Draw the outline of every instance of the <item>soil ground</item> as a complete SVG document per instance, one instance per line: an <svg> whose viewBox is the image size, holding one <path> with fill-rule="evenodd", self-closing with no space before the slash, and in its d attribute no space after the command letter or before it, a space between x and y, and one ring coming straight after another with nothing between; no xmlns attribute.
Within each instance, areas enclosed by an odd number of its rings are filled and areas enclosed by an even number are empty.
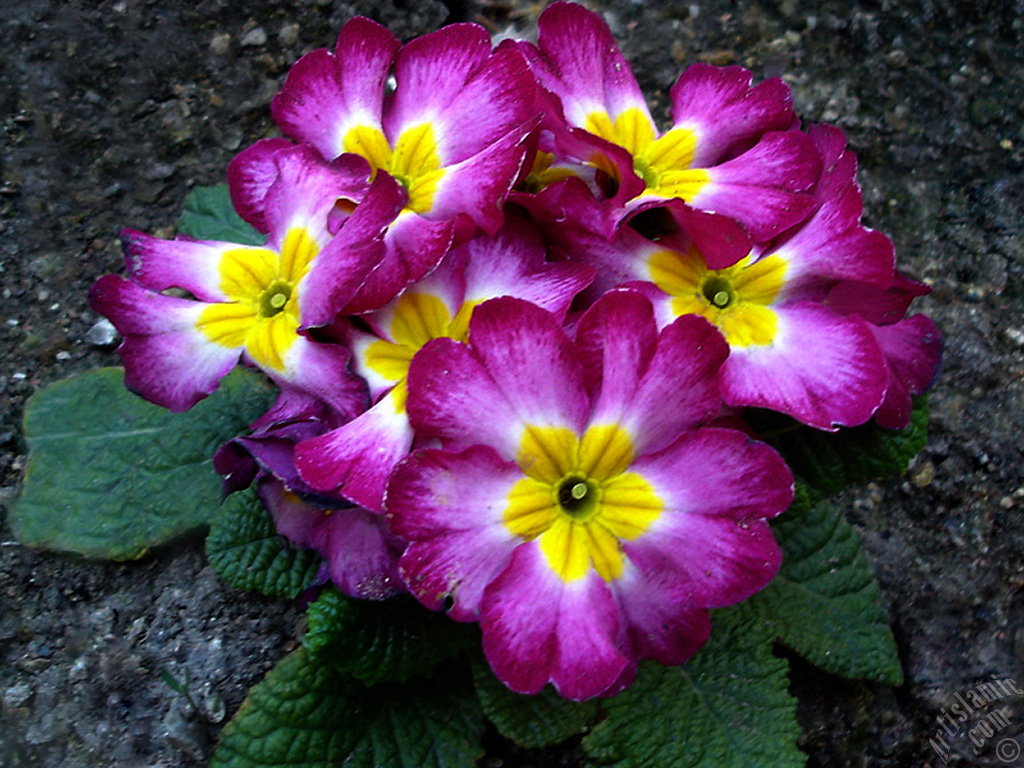
<svg viewBox="0 0 1024 768"><path fill-rule="evenodd" d="M936 716L980 682L1009 677L1024 681L1024 189L1024 4L1018 2L781 0L680 2L599 2L652 101L664 112L668 89L683 66L694 61L744 64L759 78L781 75L790 83L799 115L841 125L860 158L867 222L894 237L902 269L935 289L917 308L936 319L946 338L943 370L933 392L930 442L904 477L852 489L840 501L865 541L893 621L907 682L897 689L838 680L794 659L793 684L811 766L1024 766L1006 738L1024 748L1024 701L1000 702L1011 725L976 744L965 727L944 736L949 752L935 752ZM539 8L508 0L246 3L235 0L6 0L0 10L0 292L0 506L15 499L26 458L20 423L26 399L37 389L72 373L118 361L85 297L91 282L121 265L116 233L123 226L169 235L190 186L219 183L234 152L273 132L268 107L290 64L307 50L332 44L343 22L359 12L380 20L405 39L450 21L475 20L528 32ZM206 566L200 541L176 543L129 564L96 563L21 548L0 519L0 762L5 766L204 766L221 723L235 711L248 688L296 642L300 614L287 604L233 592ZM576 765L572 748L531 755L496 743L484 762L489 767ZM163 680L163 670L180 680L189 675L198 714Z"/></svg>

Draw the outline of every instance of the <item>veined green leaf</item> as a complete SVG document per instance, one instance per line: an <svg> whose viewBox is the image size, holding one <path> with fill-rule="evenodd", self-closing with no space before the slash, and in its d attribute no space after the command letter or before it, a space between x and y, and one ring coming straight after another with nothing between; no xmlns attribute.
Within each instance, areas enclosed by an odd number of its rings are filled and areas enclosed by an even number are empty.
<svg viewBox="0 0 1024 768"><path fill-rule="evenodd" d="M197 187L190 192L185 201L182 215L178 225L178 232L198 239L216 240L249 245L262 245L267 238L238 216L232 204L227 184L220 184L212 187Z"/></svg>
<svg viewBox="0 0 1024 768"><path fill-rule="evenodd" d="M894 685L901 684L903 676L895 642L886 613L881 604L881 595L857 534L836 509L827 503L811 506L804 495L798 495L797 503L771 526L784 552L783 564L775 580L748 602L782 643L824 670L848 678L864 678Z"/></svg>
<svg viewBox="0 0 1024 768"><path fill-rule="evenodd" d="M221 501L221 483L212 466L212 455L221 443L247 430L249 424L269 406L274 392L266 379L250 371L237 370L223 380L218 391L186 413L176 414L143 400L125 389L121 368L94 370L53 384L32 396L25 413L25 433L30 452L22 496L10 510L9 521L16 535L25 546L76 552L91 558L130 559L142 556L149 548L208 524Z"/></svg>
<svg viewBox="0 0 1024 768"><path fill-rule="evenodd" d="M276 532L273 520L253 488L229 496L214 517L206 544L206 551L211 565L226 582L237 589L245 591L256 591L266 595L294 598L314 581L322 559L317 553L310 550L294 548Z"/></svg>
<svg viewBox="0 0 1024 768"><path fill-rule="evenodd" d="M709 642L685 665L666 668L654 662L642 662L635 684L605 703L607 718L582 741L590 765L609 765L627 768L796 768L805 764L806 758L795 746L800 731L796 720L796 701L787 692L787 662L772 655L772 637L753 613L741 605L712 612L713 628Z"/></svg>
<svg viewBox="0 0 1024 768"><path fill-rule="evenodd" d="M331 666L318 663L303 647L280 662L250 693L237 714L221 733L221 742L212 759L210 768L321 768L325 766L345 766L349 768L390 768L398 765L419 768L467 768L482 752L479 743L484 721L468 680L457 674L438 675L435 679L412 684L366 687Z"/></svg>
<svg viewBox="0 0 1024 768"><path fill-rule="evenodd" d="M484 660L480 659L473 664L474 683L484 714L495 726L502 735L527 748L541 748L556 744L581 733L596 721L600 711L598 701L574 702L561 698L551 686L546 686L538 695L522 695L509 690L495 675Z"/></svg>
<svg viewBox="0 0 1024 768"><path fill-rule="evenodd" d="M402 596L379 602L349 599L334 589L327 589L309 608L305 644L321 663L327 664L368 684L390 681L403 681L429 675L439 663L461 654L472 644L479 641L475 625L460 624L441 614L427 610L409 596Z"/></svg>

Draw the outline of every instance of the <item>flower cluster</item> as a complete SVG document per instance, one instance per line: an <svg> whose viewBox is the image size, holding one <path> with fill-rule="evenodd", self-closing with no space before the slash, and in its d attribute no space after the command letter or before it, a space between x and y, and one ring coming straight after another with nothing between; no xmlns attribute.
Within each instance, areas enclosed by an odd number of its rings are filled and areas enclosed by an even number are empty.
<svg viewBox="0 0 1024 768"><path fill-rule="evenodd" d="M188 410L241 361L264 371L281 389L274 407L214 458L230 491L255 483L282 536L324 555L322 578L352 596L380 599L405 591L459 621L479 621L486 655L497 675L513 690L533 694L549 683L570 700L614 694L632 681L639 658L679 665L709 637L708 609L743 601L773 579L782 557L767 522L791 504L794 480L785 462L744 423L745 407L773 410L822 431L874 421L887 429L907 426L912 395L926 389L938 368L939 334L930 319L905 312L926 288L896 272L891 241L864 226L854 158L838 128L798 124L785 83L774 78L755 85L744 68L692 65L671 88L671 126L661 131L603 20L580 6L559 1L541 14L538 43L493 42L478 25L455 24L403 45L380 25L360 17L344 25L334 50L314 50L295 64L272 108L284 138L264 139L238 154L227 172L237 213L267 239L259 246L123 232L127 274L100 278L90 300L120 331L128 387L171 410Z"/></svg>

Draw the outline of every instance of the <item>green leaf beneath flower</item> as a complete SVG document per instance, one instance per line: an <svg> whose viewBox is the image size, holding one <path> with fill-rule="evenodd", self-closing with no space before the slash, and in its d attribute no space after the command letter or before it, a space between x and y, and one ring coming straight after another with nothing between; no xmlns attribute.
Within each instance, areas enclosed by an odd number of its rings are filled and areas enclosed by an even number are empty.
<svg viewBox="0 0 1024 768"><path fill-rule="evenodd" d="M858 535L835 508L828 504L808 505L805 495L799 495L793 507L771 526L784 552L783 564L775 580L764 590L749 601L749 606L757 611L782 643L825 671L849 678L863 678L893 685L901 684L903 676L896 645L872 570L862 550Z"/></svg>
<svg viewBox="0 0 1024 768"><path fill-rule="evenodd" d="M367 688L330 665L318 663L303 647L283 660L252 690L237 714L221 733L221 743L212 758L211 768L255 768L262 765L277 768L315 768L344 765L348 768L381 768L399 766L422 768L464 768L472 765L482 752L479 746L484 721L468 680L458 674L439 675L436 679L403 685L384 685Z"/></svg>
<svg viewBox="0 0 1024 768"><path fill-rule="evenodd" d="M835 433L825 432L806 427L778 429L778 418L764 413L756 414L753 419L755 427L782 455L799 480L804 482L818 499L830 496L857 482L899 475L906 471L908 463L926 445L929 414L927 396L915 397L910 423L904 430L888 430L880 427L873 421L858 427L841 429Z"/></svg>
<svg viewBox="0 0 1024 768"><path fill-rule="evenodd" d="M606 702L607 719L582 741L591 765L610 765L633 768L670 766L674 768L792 768L805 765L806 757L795 747L799 729L796 719L796 701L787 693L787 662L772 655L772 637L755 615L742 605L712 612L713 628L709 642L685 665L666 668L654 662L642 662L636 682L624 692Z"/></svg>
<svg viewBox="0 0 1024 768"><path fill-rule="evenodd" d="M509 690L495 675L486 662L481 659L473 663L473 673L476 690L485 715L495 726L502 735L526 748L542 748L556 744L581 733L597 720L600 711L598 701L572 702L562 698L548 685L537 695L522 695Z"/></svg>
<svg viewBox="0 0 1024 768"><path fill-rule="evenodd" d="M33 395L25 411L24 430L30 452L22 496L11 509L8 519L16 536L25 546L76 552L91 558L132 559L142 556L147 549L208 524L221 500L220 478L212 469L212 455L220 444L242 432L269 406L274 392L263 376L238 369L223 380L218 391L186 413L175 414L143 400L125 389L121 368L94 370L56 383Z"/></svg>
<svg viewBox="0 0 1024 768"><path fill-rule="evenodd" d="M329 589L309 606L307 632L304 643L319 660L370 685L387 681L405 681L414 677L430 675L438 664L461 654L479 640L475 625L458 624L443 614L427 610L409 596L403 596L380 602L349 599L334 589Z"/></svg>
<svg viewBox="0 0 1024 768"><path fill-rule="evenodd" d="M311 550L294 548L277 533L271 516L253 488L234 494L227 499L214 517L206 544L207 555L211 565L221 578L235 588L244 591L255 591L266 595L293 598L297 596L315 580L321 561L320 555Z"/></svg>
<svg viewBox="0 0 1024 768"><path fill-rule="evenodd" d="M179 234L187 235L198 239L215 240L248 245L262 245L267 238L238 216L232 205L227 184L222 184L210 187L197 187L190 192L185 201L182 215L177 228Z"/></svg>

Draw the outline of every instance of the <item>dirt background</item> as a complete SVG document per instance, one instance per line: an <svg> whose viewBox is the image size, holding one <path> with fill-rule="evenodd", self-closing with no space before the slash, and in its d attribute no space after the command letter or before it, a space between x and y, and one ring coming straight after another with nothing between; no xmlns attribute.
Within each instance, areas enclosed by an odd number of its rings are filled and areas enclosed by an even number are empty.
<svg viewBox="0 0 1024 768"><path fill-rule="evenodd" d="M860 157L868 223L892 235L904 270L935 288L918 306L937 320L947 340L942 373L932 396L931 440L905 477L853 489L842 505L863 536L891 613L907 680L899 689L841 681L794 659L792 691L799 696L804 749L812 766L938 766L944 762L928 743L939 731L935 717L978 683L1008 677L1024 681L1024 480L1021 435L1024 430L1024 45L1024 2L645 2L591 4L604 12L657 110L664 114L669 87L685 63L743 63L761 77L782 76L790 83L799 115L843 126ZM116 362L113 345L85 301L90 283L121 264L115 233L124 225L169 236L189 187L220 182L232 153L273 132L268 105L291 63L307 50L332 44L343 22L359 12L380 20L405 39L451 21L475 20L528 32L539 8L503 0L249 3L232 0L130 0L56 3L49 0L6 0L0 8L0 285L0 508L15 499L26 458L20 425L25 401L37 389L72 373ZM200 542L183 542L128 564L94 563L20 548L0 516L0 762L4 766L194 766L206 764L221 723L237 709L246 691L296 640L300 615L287 604L233 592L207 568ZM948 765L1024 765L1005 738L1024 747L1024 702L1003 700L946 737ZM572 748L531 755L496 743L481 766L575 766ZM976 745L966 732L1000 703L1011 725ZM181 680L188 673L198 713L162 679L162 669Z"/></svg>

